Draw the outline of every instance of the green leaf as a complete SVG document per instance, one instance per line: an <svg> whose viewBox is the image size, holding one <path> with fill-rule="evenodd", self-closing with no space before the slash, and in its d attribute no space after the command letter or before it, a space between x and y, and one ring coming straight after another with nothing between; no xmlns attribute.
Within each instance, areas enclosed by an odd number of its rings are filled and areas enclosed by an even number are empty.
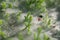
<svg viewBox="0 0 60 40"><path fill-rule="evenodd" d="M22 12L20 11L19 11L16 16L17 21L19 22L20 20L20 16Z"/></svg>
<svg viewBox="0 0 60 40"><path fill-rule="evenodd" d="M40 3L43 3L44 1L45 0L40 0Z"/></svg>
<svg viewBox="0 0 60 40"><path fill-rule="evenodd" d="M34 40L37 40L37 36L35 32L34 35Z"/></svg>
<svg viewBox="0 0 60 40"><path fill-rule="evenodd" d="M0 36L1 36L5 38L6 37L4 31L3 33L0 29Z"/></svg>
<svg viewBox="0 0 60 40"><path fill-rule="evenodd" d="M27 17L32 14L31 13L31 12L28 12Z"/></svg>
<svg viewBox="0 0 60 40"><path fill-rule="evenodd" d="M28 24L28 22L24 22L25 26L29 25Z"/></svg>
<svg viewBox="0 0 60 40"><path fill-rule="evenodd" d="M44 40L48 40L49 38L45 33L44 36Z"/></svg>
<svg viewBox="0 0 60 40"><path fill-rule="evenodd" d="M40 26L37 30L38 30L38 35L41 33L42 29Z"/></svg>
<svg viewBox="0 0 60 40"><path fill-rule="evenodd" d="M42 28L40 27L38 27L37 32L38 30L37 35L37 40L40 40L40 34L42 30Z"/></svg>
<svg viewBox="0 0 60 40"><path fill-rule="evenodd" d="M9 18L9 14L8 12L5 16L5 19L8 20Z"/></svg>
<svg viewBox="0 0 60 40"><path fill-rule="evenodd" d="M20 40L24 40L23 37L22 33L19 33L18 35L18 39Z"/></svg>
<svg viewBox="0 0 60 40"><path fill-rule="evenodd" d="M14 7L13 6L12 3L9 3L8 6L10 8Z"/></svg>
<svg viewBox="0 0 60 40"><path fill-rule="evenodd" d="M6 2L2 2L1 4L3 9L7 8L6 7Z"/></svg>
<svg viewBox="0 0 60 40"><path fill-rule="evenodd" d="M22 12L20 10L17 14L17 16L20 16Z"/></svg>
<svg viewBox="0 0 60 40"><path fill-rule="evenodd" d="M31 23L32 19L32 17L31 15L29 20L30 20Z"/></svg>
<svg viewBox="0 0 60 40"><path fill-rule="evenodd" d="M48 26L52 25L51 24L51 19L49 19L47 23Z"/></svg>
<svg viewBox="0 0 60 40"><path fill-rule="evenodd" d="M3 20L0 20L0 25L4 24L3 23Z"/></svg>

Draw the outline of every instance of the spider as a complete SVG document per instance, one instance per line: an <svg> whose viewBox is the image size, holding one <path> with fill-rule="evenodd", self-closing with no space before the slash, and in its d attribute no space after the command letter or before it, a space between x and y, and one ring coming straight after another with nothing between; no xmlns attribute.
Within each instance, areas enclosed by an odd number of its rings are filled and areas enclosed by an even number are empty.
<svg viewBox="0 0 60 40"><path fill-rule="evenodd" d="M43 17L44 16L40 15L38 17L38 21L41 21Z"/></svg>

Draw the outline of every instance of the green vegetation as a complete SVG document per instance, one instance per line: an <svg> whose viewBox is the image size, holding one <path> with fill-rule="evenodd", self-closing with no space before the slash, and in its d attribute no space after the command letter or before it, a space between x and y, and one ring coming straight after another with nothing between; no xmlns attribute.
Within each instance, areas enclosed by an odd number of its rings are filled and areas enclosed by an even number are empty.
<svg viewBox="0 0 60 40"><path fill-rule="evenodd" d="M40 26L37 30L37 33L34 33L34 40L42 40L42 38L40 36L42 33L42 28ZM43 38L43 40L50 40L50 38L45 34L44 33Z"/></svg>
<svg viewBox="0 0 60 40"><path fill-rule="evenodd" d="M20 40L24 40L23 37L22 33L19 33L18 38Z"/></svg>
<svg viewBox="0 0 60 40"><path fill-rule="evenodd" d="M52 20L51 20L51 17L50 18L47 11L47 8L50 8L50 7L56 6L57 4L60 4L58 2L56 2L56 5L54 0L53 1L50 1L50 0L24 0L23 2L22 0L0 0L0 37L1 37L1 40L11 40L11 39L8 39L10 36L8 37L8 36L6 36L6 33L4 32L3 28L6 28L6 30L10 31L9 30L12 30L13 31L12 29L14 29L14 27L16 27L17 26L18 27L21 24L21 21L20 21L21 19L20 19L21 17L20 16L21 16L21 14L23 14L24 13L23 10L25 9L25 11L27 10L26 14L28 15L24 16L24 21L23 21L24 26L26 28L22 29L24 31L27 29L27 32L29 34L31 33L31 25L33 24L31 22L32 22L33 18L34 15L33 14L35 14L35 12L37 12L36 14L38 13L38 15L40 15L42 14L46 16L43 16L43 18L42 18L43 20L42 20L42 24L40 24L40 27L38 27L37 32L34 33L33 37L34 36L34 40L42 40L42 38L43 38L43 40L50 40L49 36L47 34L43 33L43 37L41 38L40 36L42 33L43 30L49 30L51 28L52 25ZM18 9L19 11L15 13L11 13L11 14L10 13L6 13L6 11L7 9ZM19 33L16 33L16 35L18 35L18 38L19 40L24 40L24 37L23 34L20 32L21 30L19 30ZM18 1L18 7L15 8L14 3L15 3L15 1ZM23 10L20 10L21 8L23 8ZM7 28L11 28L11 29L7 29ZM20 7L20 6L23 6L23 7ZM32 13L32 12L34 12ZM21 2L20 1L21 1ZM20 2L20 3L19 2ZM39 12L38 12L39 11ZM33 16L32 16L33 15Z"/></svg>
<svg viewBox="0 0 60 40"><path fill-rule="evenodd" d="M31 13L29 11L28 13L25 17L24 23L26 27L24 28L28 30L28 34L30 34L30 29L32 18Z"/></svg>

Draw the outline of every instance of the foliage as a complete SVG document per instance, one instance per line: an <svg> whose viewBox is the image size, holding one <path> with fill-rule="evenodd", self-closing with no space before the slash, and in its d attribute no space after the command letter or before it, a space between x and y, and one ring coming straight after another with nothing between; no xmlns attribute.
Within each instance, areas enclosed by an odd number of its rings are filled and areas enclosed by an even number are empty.
<svg viewBox="0 0 60 40"><path fill-rule="evenodd" d="M19 33L18 38L20 40L24 40L23 37L22 33Z"/></svg>
<svg viewBox="0 0 60 40"><path fill-rule="evenodd" d="M40 26L37 30L37 33L34 34L34 40L42 40L40 36L42 33L42 28ZM44 33L43 40L50 40L50 38L45 34Z"/></svg>
<svg viewBox="0 0 60 40"><path fill-rule="evenodd" d="M32 20L32 17L30 12L29 11L26 17L25 15L25 18L24 22L26 27L28 31L28 35L30 32L30 28Z"/></svg>
<svg viewBox="0 0 60 40"><path fill-rule="evenodd" d="M22 12L20 11L19 11L16 16L17 22L19 22L20 21L20 17Z"/></svg>
<svg viewBox="0 0 60 40"><path fill-rule="evenodd" d="M3 20L0 20L0 25L4 24L3 23Z"/></svg>
<svg viewBox="0 0 60 40"><path fill-rule="evenodd" d="M6 7L6 2L2 2L1 5L4 10Z"/></svg>
<svg viewBox="0 0 60 40"><path fill-rule="evenodd" d="M13 7L12 3L9 3L8 6L8 8L12 8Z"/></svg>
<svg viewBox="0 0 60 40"><path fill-rule="evenodd" d="M24 2L24 5L23 2L21 4L26 6L22 6L27 9L28 12L27 15L25 16L25 19L24 19L24 25L25 25L25 28L23 30L27 29L29 35L31 32L30 28L31 28L31 23L33 18L32 18L32 15L31 15L32 14L31 11L35 11L36 10L38 12L39 9L39 15L41 11L41 13L44 13L46 15L43 18L42 26L37 29L37 33L34 34L34 40L41 40L40 35L41 35L42 31L43 30L42 27L46 28L47 29L47 28L50 28L51 25L52 23L51 19L49 18L47 10L46 10L46 5L51 6L54 4L54 1L52 2L50 0L49 1L48 0L47 1L46 0L26 0ZM13 14L5 13L5 11L6 9L11 8L11 9L15 7L13 5L12 2L4 2L7 1L7 0L4 1L2 0L0 0L0 19L2 19L2 20L0 20L0 36L2 36L2 38L5 38L6 35L5 35L5 33L3 32L2 27L1 25L3 25L3 20L6 22L4 25L7 23L7 25L6 25L7 27L12 27L13 24L15 27L16 25L20 25L20 16L22 12L20 11L18 13L12 13ZM49 37L45 33L43 38L44 40L50 40ZM18 37L19 40L24 40L23 35L20 33ZM45 5L45 1L46 3L49 3ZM11 1L15 1L15 0L11 0ZM52 3L50 4L50 2ZM6 27L4 26L4 27ZM14 31L12 30L12 31ZM10 1L10 0L9 0ZM29 11L30 11L30 12ZM45 29L44 29L45 30ZM4 39L3 39L4 40Z"/></svg>
<svg viewBox="0 0 60 40"><path fill-rule="evenodd" d="M57 0L46 0L45 3L46 1L47 8L51 8L55 7L56 2L55 1Z"/></svg>
<svg viewBox="0 0 60 40"><path fill-rule="evenodd" d="M44 40L50 40L50 39L45 33L44 36Z"/></svg>
<svg viewBox="0 0 60 40"><path fill-rule="evenodd" d="M45 7L44 3L45 5L44 1L46 0L25 0L21 2L21 3L23 7L21 7L28 11L33 11L42 9L40 8L43 7L43 4ZM20 9L21 9L21 8L20 7Z"/></svg>
<svg viewBox="0 0 60 40"><path fill-rule="evenodd" d="M0 34L1 40L4 38L6 38L6 36L4 32L2 30L3 20L0 19Z"/></svg>

